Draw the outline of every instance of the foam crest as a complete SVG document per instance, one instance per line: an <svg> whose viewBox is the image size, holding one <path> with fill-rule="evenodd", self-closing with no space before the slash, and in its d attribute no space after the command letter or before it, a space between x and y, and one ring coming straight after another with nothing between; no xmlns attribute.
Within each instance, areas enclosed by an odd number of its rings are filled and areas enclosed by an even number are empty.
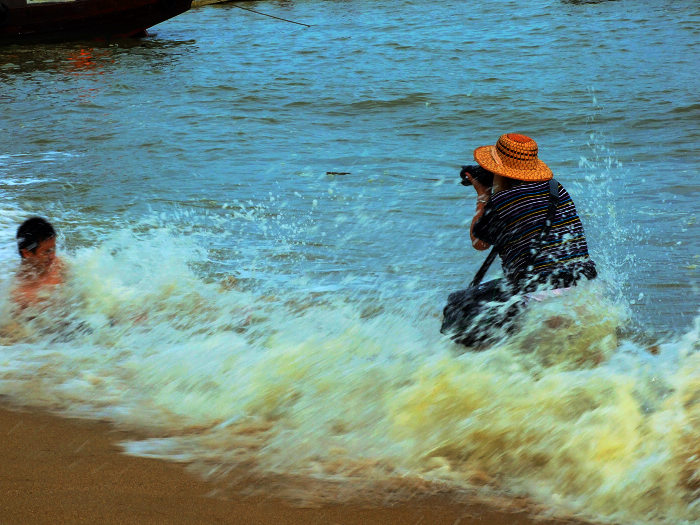
<svg viewBox="0 0 700 525"><path fill-rule="evenodd" d="M681 361L681 368L664 373L665 353L684 353L683 343L668 346L651 366L662 372L650 374L635 346L628 350L627 360L637 363L637 369L622 370L614 359L591 369L571 369L556 365L543 372L516 365L516 361L494 355L508 350L499 349L489 355L471 355L459 360L445 360L419 368L413 385L397 396L394 417L397 439L413 439L418 467L433 479L483 484L529 495L552 506L594 517L628 522L665 523L673 516L674 523L698 520L696 442L697 422L695 399L698 394L696 353ZM657 409L645 402L650 396L658 403Z"/></svg>
<svg viewBox="0 0 700 525"><path fill-rule="evenodd" d="M428 479L456 488L525 495L561 513L578 513L600 519L648 523L696 521L699 471L696 437L700 432L698 322L684 338L647 349L618 335L628 316L625 308L606 299L597 285L581 286L566 294L533 303L520 321L520 330L485 352L465 352L438 333L439 319L428 315L419 299L376 296L372 301L338 291L326 295L279 288L275 294L239 290L234 279L219 281L198 274L195 263L205 256L195 236L185 237L164 229L118 230L99 245L66 256L71 276L56 296L33 310L15 314L6 302L0 336L0 393L33 405L88 417L102 417L151 437L125 445L134 454L195 462L209 475L243 465L258 472L340 480L367 491L393 479L417 490ZM327 497L320 493L305 493L306 501Z"/></svg>

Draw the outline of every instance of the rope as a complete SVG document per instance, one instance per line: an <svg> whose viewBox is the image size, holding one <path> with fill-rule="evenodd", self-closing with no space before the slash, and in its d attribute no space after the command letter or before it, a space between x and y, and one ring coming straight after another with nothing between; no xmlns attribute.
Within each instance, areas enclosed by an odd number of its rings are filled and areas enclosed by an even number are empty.
<svg viewBox="0 0 700 525"><path fill-rule="evenodd" d="M310 25L282 18L264 13L249 8L243 7L235 4L231 4L235 7L248 11L261 15L295 24L301 25L307 27L311 27Z"/></svg>

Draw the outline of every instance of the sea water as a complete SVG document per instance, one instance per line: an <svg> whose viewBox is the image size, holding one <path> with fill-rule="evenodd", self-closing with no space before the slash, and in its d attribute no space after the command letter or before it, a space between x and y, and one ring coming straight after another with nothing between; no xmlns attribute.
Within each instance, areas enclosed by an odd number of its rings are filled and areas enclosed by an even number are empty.
<svg viewBox="0 0 700 525"><path fill-rule="evenodd" d="M292 488L304 502L372 494L382 502L399 489L417 494L434 484L451 490L530 499L544 512L628 523L690 523L700 521L700 360L698 334L697 142L700 111L697 100L698 10L694 2L609 1L601 2L305 1L240 4L312 27L270 19L223 4L193 10L155 27L146 40L0 48L0 395L12 401L69 415L110 420L145 437L125 444L128 453L192 462L210 476L243 466L260 474L341 482L336 495L314 493L311 484ZM468 284L485 254L471 250L468 229L474 209L474 190L459 185L458 166L472 162L472 149L511 131L529 134L539 142L541 156L574 198L600 279L532 307L513 333L482 353L464 352L438 332L446 295ZM59 251L69 268L66 283L36 309L14 312L8 295L18 263L14 236L18 223L33 213L48 217L59 230Z"/></svg>

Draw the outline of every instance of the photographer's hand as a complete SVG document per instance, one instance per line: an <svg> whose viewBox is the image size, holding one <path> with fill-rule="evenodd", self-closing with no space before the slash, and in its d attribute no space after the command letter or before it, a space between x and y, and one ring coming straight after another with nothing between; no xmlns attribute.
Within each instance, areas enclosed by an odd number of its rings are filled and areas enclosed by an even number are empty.
<svg viewBox="0 0 700 525"><path fill-rule="evenodd" d="M466 174L469 180L477 193L477 202L481 202L486 203L490 197L492 188L484 185L475 178L467 171Z"/></svg>

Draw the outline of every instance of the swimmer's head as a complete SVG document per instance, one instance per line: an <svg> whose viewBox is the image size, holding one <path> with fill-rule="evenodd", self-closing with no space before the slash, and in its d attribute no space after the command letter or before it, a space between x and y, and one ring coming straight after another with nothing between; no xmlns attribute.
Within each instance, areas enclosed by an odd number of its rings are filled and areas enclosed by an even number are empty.
<svg viewBox="0 0 700 525"><path fill-rule="evenodd" d="M53 261L55 254L56 233L54 228L48 221L40 217L31 217L22 223L17 230L17 241L19 253L23 260L26 259L36 263L49 265Z"/></svg>

